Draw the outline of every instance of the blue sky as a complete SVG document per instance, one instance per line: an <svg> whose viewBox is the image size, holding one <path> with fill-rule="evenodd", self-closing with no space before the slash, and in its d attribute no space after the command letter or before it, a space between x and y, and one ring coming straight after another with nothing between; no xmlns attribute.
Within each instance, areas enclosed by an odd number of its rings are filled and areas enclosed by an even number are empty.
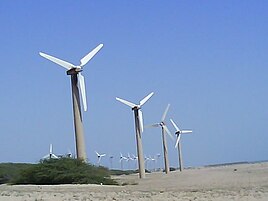
<svg viewBox="0 0 268 201"><path fill-rule="evenodd" d="M196 166L217 163L243 161L266 160L268 152L267 144L268 88L267 82L268 24L267 1L113 1L11 1L3 0L0 5L0 16L1 32L0 39L1 71L0 126L1 130L0 151L0 162L35 162L48 153L50 143L53 143L55 153L62 154L75 149L70 81L64 69L40 57L38 53L42 51L78 65L81 58L100 43L104 43L104 48L85 67L83 73L85 77L88 105L88 111L83 114L87 152L90 162L95 163L97 160L94 151L115 155L114 166L119 167L119 153L136 153L133 114L128 107L116 101L114 97L120 97L136 103L152 91L156 93L143 107L145 125L158 122L167 104L171 104L167 119L173 118L180 128L193 128L193 134L182 137L183 158L186 166ZM145 129L143 136L144 154L153 156L158 153L162 153L161 130L156 128ZM177 166L177 152L174 148L174 142L168 139L170 164ZM104 158L103 164L109 166L108 158ZM174 131L168 121L169 130Z"/></svg>

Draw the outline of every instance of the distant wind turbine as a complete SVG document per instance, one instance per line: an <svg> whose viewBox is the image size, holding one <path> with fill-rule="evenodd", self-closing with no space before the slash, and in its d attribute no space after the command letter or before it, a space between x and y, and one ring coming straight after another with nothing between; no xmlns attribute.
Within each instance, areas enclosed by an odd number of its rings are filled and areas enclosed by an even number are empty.
<svg viewBox="0 0 268 201"><path fill-rule="evenodd" d="M85 146L84 135L82 120L81 106L80 104L79 91L80 90L81 95L84 108L84 111L88 110L87 109L86 94L84 76L80 72L84 69L83 68L94 56L103 46L103 44L100 44L94 49L84 57L80 60L80 65L75 65L57 58L41 52L39 54L43 57L67 69L67 75L71 75L72 91L73 105L74 125L75 129L76 149L77 158L82 159L80 160L85 160L87 159ZM78 89L78 84L79 86L79 90Z"/></svg>
<svg viewBox="0 0 268 201"><path fill-rule="evenodd" d="M70 149L68 149L68 153L66 155L67 158L72 158L73 155Z"/></svg>
<svg viewBox="0 0 268 201"><path fill-rule="evenodd" d="M138 157L133 154L132 155L133 161L135 161L135 163L136 167L134 168L138 169Z"/></svg>
<svg viewBox="0 0 268 201"><path fill-rule="evenodd" d="M170 119L170 120L173 125L175 129L176 130L175 135L177 135L177 139L176 141L175 148L179 147L178 148L179 164L180 171L184 170L183 169L182 155L181 150L181 141L180 143L181 134L193 133L192 132L192 130L180 130L178 127L172 119Z"/></svg>
<svg viewBox="0 0 268 201"><path fill-rule="evenodd" d="M106 156L105 152L104 154L99 154L96 150L95 152L97 156L98 160L97 163L99 167L100 165L100 164L102 157L105 157Z"/></svg>
<svg viewBox="0 0 268 201"><path fill-rule="evenodd" d="M119 161L121 165L121 170L123 170L123 160L127 160L127 158L126 157L121 154L123 153L120 153L120 160Z"/></svg>
<svg viewBox="0 0 268 201"><path fill-rule="evenodd" d="M110 169L113 169L113 160L114 156L110 155L109 160L110 158Z"/></svg>
<svg viewBox="0 0 268 201"><path fill-rule="evenodd" d="M153 159L150 155L149 157L150 159L153 163L154 167L154 171L156 171L156 160L157 162L156 155Z"/></svg>
<svg viewBox="0 0 268 201"><path fill-rule="evenodd" d="M131 161L135 160L130 156L129 152L126 158L128 159L126 159L128 166L128 170L130 168L130 164L129 166L130 161Z"/></svg>
<svg viewBox="0 0 268 201"><path fill-rule="evenodd" d="M49 154L46 155L42 158L45 159L58 159L59 157L54 154L53 151L53 145L51 144L50 143Z"/></svg>
<svg viewBox="0 0 268 201"><path fill-rule="evenodd" d="M145 155L144 154L145 162L145 166L147 171L149 171L148 166L148 164L150 160L150 158Z"/></svg>
<svg viewBox="0 0 268 201"><path fill-rule="evenodd" d="M168 157L168 152L166 140L166 136L165 132L166 133L173 139L174 139L171 133L167 127L164 121L166 117L168 110L170 106L170 104L168 104L162 116L161 121L162 122L150 125L152 127L161 127L162 129L162 133L163 149L164 156L165 170L165 171L167 175L170 171Z"/></svg>
<svg viewBox="0 0 268 201"><path fill-rule="evenodd" d="M135 104L128 101L124 100L120 98L116 98L116 99L126 105L130 106L134 112L135 126L136 133L137 151L138 156L139 174L139 178L145 178L145 172L144 161L142 144L141 135L143 131L143 117L141 109L142 105L144 105L151 97L154 93L153 92L151 93L141 100L139 104Z"/></svg>

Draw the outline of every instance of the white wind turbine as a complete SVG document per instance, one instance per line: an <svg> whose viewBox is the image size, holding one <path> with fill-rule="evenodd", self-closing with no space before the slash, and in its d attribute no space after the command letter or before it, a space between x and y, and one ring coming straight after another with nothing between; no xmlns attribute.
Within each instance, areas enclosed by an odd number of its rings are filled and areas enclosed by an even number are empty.
<svg viewBox="0 0 268 201"><path fill-rule="evenodd" d="M161 155L162 154L158 153L155 158L156 158L157 168L161 169L160 165L158 164L159 162L159 158L160 160Z"/></svg>
<svg viewBox="0 0 268 201"><path fill-rule="evenodd" d="M42 158L45 159L58 159L59 157L54 154L53 151L53 145L51 144L50 143L49 154L46 155Z"/></svg>
<svg viewBox="0 0 268 201"><path fill-rule="evenodd" d="M170 171L168 157L168 152L166 140L166 136L165 132L166 133L173 139L174 139L171 133L167 127L164 121L167 114L168 110L170 106L170 104L168 104L162 116L161 121L162 122L150 125L152 127L161 127L162 129L162 133L163 149L164 156L165 170L165 171L167 175Z"/></svg>
<svg viewBox="0 0 268 201"><path fill-rule="evenodd" d="M133 160L135 163L136 167L134 167L138 169L138 157L133 154L132 155Z"/></svg>
<svg viewBox="0 0 268 201"><path fill-rule="evenodd" d="M130 164L129 166L130 161L131 161L135 160L130 156L129 152L126 158L128 159L126 159L128 166L128 170L130 168Z"/></svg>
<svg viewBox="0 0 268 201"><path fill-rule="evenodd" d="M145 155L144 154L145 162L144 160L145 164L145 167L147 171L149 171L148 166L148 164L150 160L150 158Z"/></svg>
<svg viewBox="0 0 268 201"><path fill-rule="evenodd" d="M120 153L120 160L119 161L121 165L121 170L123 170L123 160L127 160L127 158L126 157L121 154L123 153Z"/></svg>
<svg viewBox="0 0 268 201"><path fill-rule="evenodd" d="M109 156L110 162L110 169L113 169L113 160L114 156L112 155Z"/></svg>
<svg viewBox="0 0 268 201"><path fill-rule="evenodd" d="M87 159L85 146L82 119L81 107L79 95L79 89L80 91L84 109L85 112L87 109L86 95L85 86L84 76L81 73L83 69L83 68L94 56L103 46L103 44L100 44L94 49L80 60L80 65L75 65L57 58L46 54L41 52L39 54L43 57L63 67L67 70L67 75L71 75L72 90L73 108L74 122L75 132L76 146L76 150L77 158L84 160L86 160Z"/></svg>
<svg viewBox="0 0 268 201"><path fill-rule="evenodd" d="M193 133L192 132L192 130L180 130L173 120L171 118L170 120L176 130L175 135L177 135L177 139L176 141L175 148L179 147L178 148L179 164L180 171L184 170L183 169L182 155L181 150L181 141L180 143L181 134Z"/></svg>
<svg viewBox="0 0 268 201"><path fill-rule="evenodd" d="M141 100L139 104L135 104L125 100L118 98L115 99L131 107L134 112L135 126L136 133L137 151L138 157L139 173L139 177L141 178L145 178L145 170L144 163L143 150L142 146L141 135L143 131L143 117L141 109L142 105L144 105L151 97L154 93L153 92L151 93Z"/></svg>
<svg viewBox="0 0 268 201"><path fill-rule="evenodd" d="M99 154L96 150L95 152L97 156L98 160L97 163L99 167L100 165L100 164L102 157L105 157L106 156L105 152L104 154Z"/></svg>
<svg viewBox="0 0 268 201"><path fill-rule="evenodd" d="M150 159L153 163L154 167L154 171L156 171L156 164L157 160L155 156L153 159L150 155L149 157Z"/></svg>
<svg viewBox="0 0 268 201"><path fill-rule="evenodd" d="M68 153L66 155L67 158L72 158L73 156L73 155L70 149L68 149Z"/></svg>

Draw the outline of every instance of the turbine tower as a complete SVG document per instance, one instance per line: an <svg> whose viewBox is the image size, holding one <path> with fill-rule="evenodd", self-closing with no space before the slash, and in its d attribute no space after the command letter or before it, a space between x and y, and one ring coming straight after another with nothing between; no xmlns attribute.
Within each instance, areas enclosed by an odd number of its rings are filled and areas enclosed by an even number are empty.
<svg viewBox="0 0 268 201"><path fill-rule="evenodd" d="M80 90L82 100L85 112L87 109L86 95L85 86L84 76L80 74L83 69L83 66L86 65L103 46L103 44L100 44L94 49L84 57L80 60L80 65L76 66L70 63L57 58L46 54L41 52L39 54L43 57L67 69L67 75L71 75L72 93L73 104L74 126L75 130L76 150L77 158L86 161L87 158L84 138L84 134L82 121L82 117L79 90ZM78 90L78 86L79 84L79 88Z"/></svg>
<svg viewBox="0 0 268 201"><path fill-rule="evenodd" d="M160 123L152 124L151 127L161 127L162 129L162 135L163 147L164 159L165 169L165 173L168 174L170 172L168 156L168 152L166 140L166 136L165 132L166 133L173 139L174 139L172 135L166 125L164 121L167 114L168 110L170 106L170 104L168 104L162 116L161 121Z"/></svg>
<svg viewBox="0 0 268 201"><path fill-rule="evenodd" d="M176 141L175 148L179 147L178 148L179 164L179 168L181 172L183 169L182 155L181 150L181 141L180 143L181 134L193 133L192 132L192 130L180 130L173 120L171 118L170 120L173 125L175 129L176 130L175 135L177 135L177 139Z"/></svg>
<svg viewBox="0 0 268 201"><path fill-rule="evenodd" d="M143 131L143 122L142 111L140 110L142 106L143 105L149 100L154 93L152 92L143 99L141 100L139 104L135 104L125 100L118 98L115 99L131 107L134 112L135 125L136 137L138 159L139 173L139 178L145 178L145 173L144 160L142 144L141 135Z"/></svg>

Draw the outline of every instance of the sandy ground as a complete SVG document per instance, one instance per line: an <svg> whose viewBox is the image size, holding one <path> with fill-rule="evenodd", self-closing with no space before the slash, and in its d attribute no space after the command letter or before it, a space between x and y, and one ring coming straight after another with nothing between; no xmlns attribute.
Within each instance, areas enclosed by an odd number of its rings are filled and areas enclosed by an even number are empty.
<svg viewBox="0 0 268 201"><path fill-rule="evenodd" d="M259 163L257 164L247 164L216 167L209 167L184 170L183 172L175 171L167 175L159 172L157 173L146 174L146 179L139 180L137 175L124 175L115 178L122 184L127 183L130 185L118 186L92 185L65 185L49 186L27 185L20 186L0 185L0 201L17 201L21 200L30 201L53 200L57 201L66 200L129 200L153 200L160 201L160 200L207 201L211 200L216 201L226 201L230 200L243 201L268 201L268 163Z"/></svg>

